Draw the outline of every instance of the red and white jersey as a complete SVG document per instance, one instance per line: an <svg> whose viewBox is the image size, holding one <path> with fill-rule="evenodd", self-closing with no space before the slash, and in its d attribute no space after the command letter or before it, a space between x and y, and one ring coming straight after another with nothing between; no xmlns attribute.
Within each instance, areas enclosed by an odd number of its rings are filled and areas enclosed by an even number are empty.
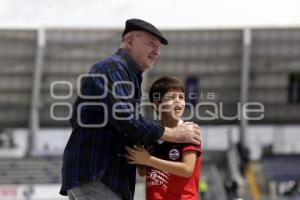
<svg viewBox="0 0 300 200"><path fill-rule="evenodd" d="M171 161L182 162L182 156L183 152L189 151L193 151L197 152L197 158L192 176L187 178L178 176L153 168L147 168L146 183L146 199L149 200L198 200L198 183L200 174L201 160L201 146L199 146L188 144L180 144L165 142L160 144L156 143L155 144L146 146L146 149L154 156L162 159Z"/></svg>

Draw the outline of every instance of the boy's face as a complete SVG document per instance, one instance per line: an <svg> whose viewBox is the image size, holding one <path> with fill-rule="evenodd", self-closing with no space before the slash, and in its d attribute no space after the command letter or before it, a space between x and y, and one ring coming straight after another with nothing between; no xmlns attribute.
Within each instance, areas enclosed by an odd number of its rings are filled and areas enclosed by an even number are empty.
<svg viewBox="0 0 300 200"><path fill-rule="evenodd" d="M162 117L170 118L178 120L179 119L180 119L183 114L185 106L185 96L183 92L177 91L172 91L168 92L162 97L161 102L158 106L158 110L160 114L161 112Z"/></svg>

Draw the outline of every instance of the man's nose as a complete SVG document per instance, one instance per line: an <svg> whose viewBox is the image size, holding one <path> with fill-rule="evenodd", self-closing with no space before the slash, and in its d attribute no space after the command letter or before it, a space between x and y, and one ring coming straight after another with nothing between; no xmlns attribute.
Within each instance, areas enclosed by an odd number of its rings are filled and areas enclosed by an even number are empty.
<svg viewBox="0 0 300 200"><path fill-rule="evenodd" d="M154 48L153 53L158 56L159 54L160 56L160 48Z"/></svg>

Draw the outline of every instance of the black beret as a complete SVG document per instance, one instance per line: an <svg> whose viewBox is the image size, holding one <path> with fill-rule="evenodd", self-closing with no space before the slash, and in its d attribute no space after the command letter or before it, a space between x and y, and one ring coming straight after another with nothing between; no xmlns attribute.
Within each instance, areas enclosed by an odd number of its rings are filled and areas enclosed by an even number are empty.
<svg viewBox="0 0 300 200"><path fill-rule="evenodd" d="M149 23L145 21L138 19L130 19L126 21L126 25L122 35L122 37L126 34L131 31L135 31L140 30L145 31L155 36L159 39L161 43L167 45L168 43L168 42L164 36L162 34L156 27Z"/></svg>

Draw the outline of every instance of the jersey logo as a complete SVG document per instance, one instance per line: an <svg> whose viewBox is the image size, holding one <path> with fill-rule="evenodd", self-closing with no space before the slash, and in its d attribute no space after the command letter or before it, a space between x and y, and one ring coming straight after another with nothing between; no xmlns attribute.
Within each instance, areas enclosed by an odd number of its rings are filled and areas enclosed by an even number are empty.
<svg viewBox="0 0 300 200"><path fill-rule="evenodd" d="M171 149L169 152L169 158L172 160L177 160L180 156L180 154L178 150L176 149Z"/></svg>

